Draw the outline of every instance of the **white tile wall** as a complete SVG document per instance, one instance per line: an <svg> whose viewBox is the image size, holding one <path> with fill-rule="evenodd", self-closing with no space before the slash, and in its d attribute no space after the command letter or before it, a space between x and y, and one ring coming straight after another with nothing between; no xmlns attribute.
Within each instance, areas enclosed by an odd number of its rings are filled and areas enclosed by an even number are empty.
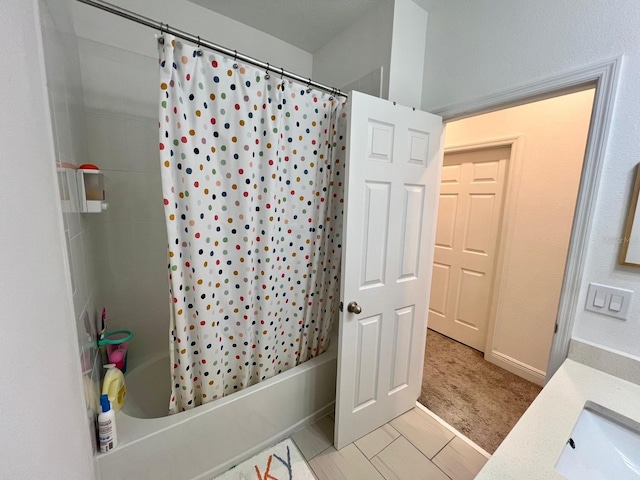
<svg viewBox="0 0 640 480"><path fill-rule="evenodd" d="M82 229L81 220L81 216L77 208L79 204L79 196L77 188L76 170L69 168L64 168L63 170L65 181L65 186L68 190L69 198L69 206L63 217L65 230L68 230L70 236L74 236L80 233Z"/></svg>
<svg viewBox="0 0 640 480"><path fill-rule="evenodd" d="M167 350L169 322L168 315L167 244L162 197L158 143L157 59L85 39L78 38L85 104L85 114L89 161L99 166L104 173L106 194L109 208L106 212L89 217L93 248L91 256L97 275L99 287L95 302L108 308L108 329L129 329L135 333L129 348L128 368Z"/></svg>
<svg viewBox="0 0 640 480"><path fill-rule="evenodd" d="M132 195L131 200L132 204L133 222L158 223L164 224L164 212L161 182L159 171L160 169L160 161L158 158L157 163L158 173L153 174L143 173L131 173L133 184ZM157 157L159 154L154 150L153 155Z"/></svg>
<svg viewBox="0 0 640 480"><path fill-rule="evenodd" d="M69 19L66 5L61 2L41 6L41 17L47 85L54 130L54 145L58 170L58 183L63 209L63 217L69 264L71 275L79 357L81 361L87 413L91 429L90 436L95 454L96 448L95 417L102 365L99 357L96 340L96 307L94 302L97 286L96 277L91 258L93 250L90 231L90 224L78 211L75 167L88 161L84 124L84 116L77 41L75 36L67 27L55 23Z"/></svg>
<svg viewBox="0 0 640 480"><path fill-rule="evenodd" d="M158 118L150 119L143 118L134 120L130 119L126 122L126 133L125 142L128 152L129 166L129 170L133 172L139 172L151 174L155 176L159 176L158 133ZM152 113L157 117L157 112ZM144 142L139 140L144 138Z"/></svg>
<svg viewBox="0 0 640 480"><path fill-rule="evenodd" d="M84 251L82 240L83 240L83 231L75 236L70 238L70 256L71 273L75 285L73 298L76 317L79 318L88 300L89 294L89 289Z"/></svg>
<svg viewBox="0 0 640 480"><path fill-rule="evenodd" d="M79 43L85 104L85 108L105 113L110 112L119 117L124 116L139 118L156 119L158 112L157 97L158 67L157 58L143 55L81 38ZM149 42L154 42L150 36Z"/></svg>

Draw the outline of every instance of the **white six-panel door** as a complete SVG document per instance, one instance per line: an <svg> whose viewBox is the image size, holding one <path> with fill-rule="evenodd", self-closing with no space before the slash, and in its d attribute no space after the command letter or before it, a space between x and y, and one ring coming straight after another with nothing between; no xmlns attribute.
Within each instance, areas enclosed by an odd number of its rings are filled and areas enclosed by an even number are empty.
<svg viewBox="0 0 640 480"><path fill-rule="evenodd" d="M338 378L336 405L335 446L339 449L415 406L421 388L426 332L428 297L431 279L440 171L442 162L442 121L439 117L357 92L350 92L345 218L342 272L342 297L344 307L339 326Z"/></svg>
<svg viewBox="0 0 640 480"><path fill-rule="evenodd" d="M510 156L510 147L495 147L456 153L446 153L444 157L441 184L429 311L429 328L484 352L489 321L491 296L494 278L506 167L506 163Z"/></svg>

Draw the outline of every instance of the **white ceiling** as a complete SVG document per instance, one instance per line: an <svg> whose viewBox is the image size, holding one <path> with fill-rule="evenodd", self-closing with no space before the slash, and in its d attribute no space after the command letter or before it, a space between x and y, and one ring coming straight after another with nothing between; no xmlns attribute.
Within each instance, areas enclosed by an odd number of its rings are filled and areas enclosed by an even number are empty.
<svg viewBox="0 0 640 480"><path fill-rule="evenodd" d="M383 2L392 0L188 0L191 2L255 28L311 53L315 53L334 36L359 19L369 10Z"/></svg>

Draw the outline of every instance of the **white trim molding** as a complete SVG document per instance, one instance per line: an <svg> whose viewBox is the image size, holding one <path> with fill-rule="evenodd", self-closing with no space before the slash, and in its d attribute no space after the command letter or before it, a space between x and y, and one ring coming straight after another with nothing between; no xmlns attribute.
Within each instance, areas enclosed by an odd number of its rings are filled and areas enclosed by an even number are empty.
<svg viewBox="0 0 640 480"><path fill-rule="evenodd" d="M567 260L557 316L557 331L553 340L546 376L547 382L567 357L575 318L578 306L578 300L583 281L584 265L604 159L618 81L623 57L620 56L589 66L549 78L536 81L478 99L451 105L432 111L447 121L455 120L581 90L592 86L596 87L595 97L577 201Z"/></svg>
<svg viewBox="0 0 640 480"><path fill-rule="evenodd" d="M541 386L544 386L545 382L545 372L533 367L496 350L485 352L485 359L490 362L522 378Z"/></svg>

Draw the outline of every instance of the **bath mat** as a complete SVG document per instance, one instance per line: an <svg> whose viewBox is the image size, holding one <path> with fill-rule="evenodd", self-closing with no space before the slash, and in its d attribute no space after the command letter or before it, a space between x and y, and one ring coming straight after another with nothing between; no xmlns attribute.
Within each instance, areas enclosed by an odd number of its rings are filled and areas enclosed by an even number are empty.
<svg viewBox="0 0 640 480"><path fill-rule="evenodd" d="M287 439L263 451L231 469L225 473L215 478L214 480L317 480L292 440Z"/></svg>

